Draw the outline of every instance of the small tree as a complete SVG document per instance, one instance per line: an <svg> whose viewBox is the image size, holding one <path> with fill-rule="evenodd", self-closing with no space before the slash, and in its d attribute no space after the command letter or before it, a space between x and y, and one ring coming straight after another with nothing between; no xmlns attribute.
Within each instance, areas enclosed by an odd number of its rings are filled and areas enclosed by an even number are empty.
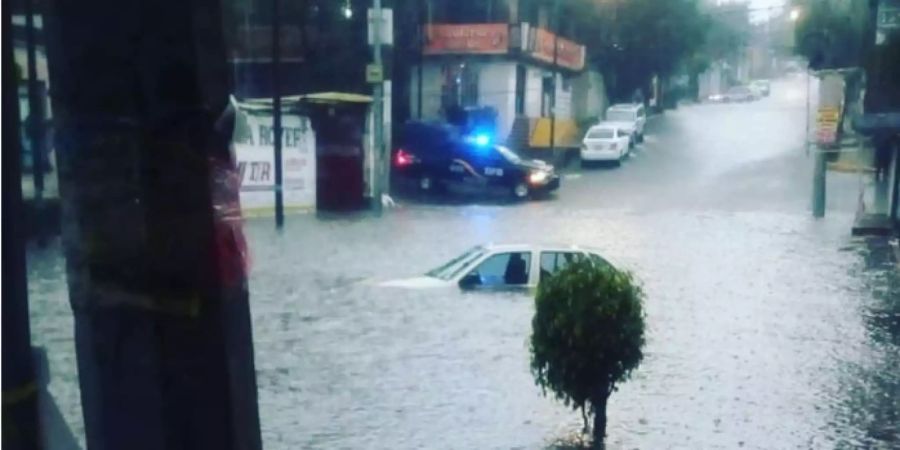
<svg viewBox="0 0 900 450"><path fill-rule="evenodd" d="M546 395L548 390L570 407L581 410L586 431L588 412L593 413L593 440L595 446L602 446L606 428L606 408L608 397L616 388L616 384L627 379L643 358L644 332L643 293L630 273L618 270L607 264L599 264L586 259L572 263L540 284L535 300L536 310L532 323L533 329L531 340L531 367L536 383Z"/></svg>

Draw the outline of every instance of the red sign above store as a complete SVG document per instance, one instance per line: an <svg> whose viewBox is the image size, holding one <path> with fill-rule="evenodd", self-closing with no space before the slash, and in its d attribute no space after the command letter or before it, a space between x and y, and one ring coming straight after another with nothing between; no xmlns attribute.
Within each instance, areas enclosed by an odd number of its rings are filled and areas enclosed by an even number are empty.
<svg viewBox="0 0 900 450"><path fill-rule="evenodd" d="M532 30L534 36L530 40L532 44L528 50L528 54L537 59L552 64L554 60L554 42L556 42L557 49L556 56L556 61L558 66L567 68L573 70L583 70L585 62L585 47L570 40L563 38L557 38L555 34L540 28L536 28Z"/></svg>
<svg viewBox="0 0 900 450"><path fill-rule="evenodd" d="M449 54L507 54L509 45L509 28L507 24L431 24L425 26L425 40L422 53L428 55Z"/></svg>

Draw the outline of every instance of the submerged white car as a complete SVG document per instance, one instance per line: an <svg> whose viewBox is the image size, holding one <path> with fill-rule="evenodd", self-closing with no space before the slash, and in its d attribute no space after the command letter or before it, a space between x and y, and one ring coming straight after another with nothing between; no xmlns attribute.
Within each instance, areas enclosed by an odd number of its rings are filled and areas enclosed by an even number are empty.
<svg viewBox="0 0 900 450"><path fill-rule="evenodd" d="M465 290L524 290L536 287L541 280L561 269L570 262L582 258L588 258L598 264L610 264L596 252L575 246L537 245L485 245L472 248L441 266L430 271L422 276L379 283L380 286L416 289L455 287Z"/></svg>
<svg viewBox="0 0 900 450"><path fill-rule="evenodd" d="M618 163L628 154L630 147L632 135L629 131L613 123L604 123L593 126L588 130L583 139L580 154L582 163L592 161L614 161Z"/></svg>

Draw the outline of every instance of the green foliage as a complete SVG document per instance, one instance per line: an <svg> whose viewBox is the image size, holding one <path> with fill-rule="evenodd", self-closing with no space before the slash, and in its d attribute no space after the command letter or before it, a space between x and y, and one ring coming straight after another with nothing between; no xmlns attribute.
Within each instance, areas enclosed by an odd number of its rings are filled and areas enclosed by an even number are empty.
<svg viewBox="0 0 900 450"><path fill-rule="evenodd" d="M795 52L807 58L812 69L824 69L856 66L862 63L865 32L863 24L854 19L853 10L834 6L830 1L821 2L806 2L802 9L802 13L795 27Z"/></svg>
<svg viewBox="0 0 900 450"><path fill-rule="evenodd" d="M610 81L610 94L613 100L627 100L636 89L643 89L647 95L650 81L654 75L666 77L675 73L705 44L708 23L699 10L698 0L611 0L598 7L595 2L584 0L573 1L577 6L575 17L584 22L579 26L584 32L589 62L603 72L606 79Z"/></svg>
<svg viewBox="0 0 900 450"><path fill-rule="evenodd" d="M556 398L574 409L584 408L587 401L594 407L599 402L603 405L617 383L626 380L643 358L644 332L643 292L630 273L618 270L608 265L599 266L588 260L582 260L571 264L550 278L541 282L535 300L536 309L531 340L531 367L536 383L545 393L552 392Z"/></svg>

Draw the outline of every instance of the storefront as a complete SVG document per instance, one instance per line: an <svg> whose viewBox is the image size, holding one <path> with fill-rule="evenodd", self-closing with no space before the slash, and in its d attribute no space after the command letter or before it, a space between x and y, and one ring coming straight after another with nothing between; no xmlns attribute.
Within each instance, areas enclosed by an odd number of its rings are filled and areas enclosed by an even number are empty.
<svg viewBox="0 0 900 450"><path fill-rule="evenodd" d="M497 111L497 141L510 143L517 119L529 125L525 139L530 138L538 120L551 116L551 105L555 104L555 117L560 123L575 122L578 114L598 114L603 101L592 102L596 107L586 108L584 98L590 97L605 98L602 86L594 86L597 75L589 76L585 71L585 50L584 46L543 29L532 27L528 24L489 23L485 24L430 24L425 26L425 36L422 49L423 59L421 66L413 66L410 81L410 109L413 117L424 119L442 119L450 107L490 106ZM577 104L572 102L579 97Z"/></svg>
<svg viewBox="0 0 900 450"><path fill-rule="evenodd" d="M370 202L374 172L371 135L370 97L356 94L336 93L321 93L283 97L282 134L283 201L286 212L299 212L319 210L343 210L365 208ZM246 216L268 216L274 214L274 138L271 99L248 99L242 102L235 102L238 113L233 138L237 166L241 179L241 207Z"/></svg>

